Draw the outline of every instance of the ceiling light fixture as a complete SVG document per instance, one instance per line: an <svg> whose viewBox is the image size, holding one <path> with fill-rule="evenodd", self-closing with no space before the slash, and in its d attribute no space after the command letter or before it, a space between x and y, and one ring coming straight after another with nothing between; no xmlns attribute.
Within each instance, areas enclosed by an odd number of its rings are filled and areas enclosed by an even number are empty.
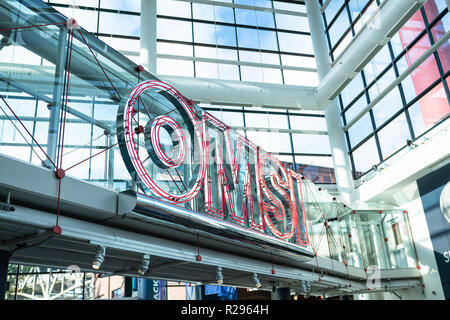
<svg viewBox="0 0 450 320"><path fill-rule="evenodd" d="M142 257L141 264L138 269L138 273L142 276L146 275L145 274L148 270L150 262L150 255L144 254Z"/></svg>
<svg viewBox="0 0 450 320"><path fill-rule="evenodd" d="M100 269L101 266L104 261L106 250L107 249L103 246L98 246L97 249L96 254L93 260L92 264L92 268L96 270Z"/></svg>
<svg viewBox="0 0 450 320"><path fill-rule="evenodd" d="M216 272L216 278L217 284L221 285L223 284L223 280L222 267L217 267Z"/></svg>
<svg viewBox="0 0 450 320"><path fill-rule="evenodd" d="M255 284L255 286L258 290L261 287L261 283L259 279L258 280L258 275L255 273L253 273L253 280Z"/></svg>

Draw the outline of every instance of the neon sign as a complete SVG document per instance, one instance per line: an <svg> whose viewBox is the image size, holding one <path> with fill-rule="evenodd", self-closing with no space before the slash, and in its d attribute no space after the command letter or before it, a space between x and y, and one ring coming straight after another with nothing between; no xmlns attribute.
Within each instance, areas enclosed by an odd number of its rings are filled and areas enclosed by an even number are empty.
<svg viewBox="0 0 450 320"><path fill-rule="evenodd" d="M176 89L165 83L155 80L143 81L133 88L125 104L121 106L118 115L118 136L121 153L128 170L143 192L207 215L220 219L302 246L307 246L309 242L305 216L302 186L303 177L292 170L286 168L281 161L252 142L233 131L230 127L184 98Z"/></svg>

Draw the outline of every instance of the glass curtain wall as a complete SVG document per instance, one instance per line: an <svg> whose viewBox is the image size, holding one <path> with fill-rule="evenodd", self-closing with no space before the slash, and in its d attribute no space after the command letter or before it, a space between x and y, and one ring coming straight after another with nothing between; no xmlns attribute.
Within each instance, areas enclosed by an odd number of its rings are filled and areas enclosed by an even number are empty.
<svg viewBox="0 0 450 320"><path fill-rule="evenodd" d="M157 4L157 74L217 79L295 85L314 86L318 84L315 62L304 1L240 0L216 1L214 5L191 1L156 0ZM293 111L200 104L201 107L267 150L277 155L292 168L317 183L334 184L335 179L325 120L323 112ZM140 0L47 0L54 8L67 16L76 18L82 27L139 65L140 13Z"/></svg>
<svg viewBox="0 0 450 320"><path fill-rule="evenodd" d="M409 20L342 92L339 97L343 125L346 131L347 141L355 180L371 170L374 165L378 165L391 157L407 145L447 119L450 113L449 69L450 59L450 48L449 41L444 39L440 47L421 63L390 91L386 95L382 92L399 77L436 43L448 35L450 24L450 17L445 0L429 0ZM383 1L368 0L348 0L346 1L332 1L324 8L323 17L329 46L330 60L333 63L345 49L346 45L357 34L363 23L368 21ZM374 106L367 112L361 112L369 105ZM372 103L376 98L378 103Z"/></svg>
<svg viewBox="0 0 450 320"><path fill-rule="evenodd" d="M96 280L96 276L92 273L85 273L75 269L70 269L66 270L40 267L11 264L8 268L8 275L6 296L6 300L89 300L94 299L94 293Z"/></svg>

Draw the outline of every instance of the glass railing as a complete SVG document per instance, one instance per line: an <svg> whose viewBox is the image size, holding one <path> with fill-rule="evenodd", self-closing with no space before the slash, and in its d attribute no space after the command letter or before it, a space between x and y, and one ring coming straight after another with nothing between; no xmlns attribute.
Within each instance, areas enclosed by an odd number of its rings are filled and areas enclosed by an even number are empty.
<svg viewBox="0 0 450 320"><path fill-rule="evenodd" d="M320 256L332 258L350 266L366 269L370 267L376 267L382 269L409 268L418 266L407 212L399 209L375 209L377 204L367 205L363 207L351 208L306 179L304 183L305 207L312 250Z"/></svg>

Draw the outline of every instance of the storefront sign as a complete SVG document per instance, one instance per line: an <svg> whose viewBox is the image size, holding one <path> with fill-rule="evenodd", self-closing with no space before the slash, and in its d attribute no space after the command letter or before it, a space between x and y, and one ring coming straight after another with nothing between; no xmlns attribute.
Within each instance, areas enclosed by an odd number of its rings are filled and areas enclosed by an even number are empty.
<svg viewBox="0 0 450 320"><path fill-rule="evenodd" d="M417 181L418 186L425 214L436 260L446 299L450 299L450 213L449 215L450 207L450 164L438 170L427 175Z"/></svg>
<svg viewBox="0 0 450 320"><path fill-rule="evenodd" d="M121 152L128 170L142 191L175 204L187 206L192 210L230 221L244 227L263 232L275 237L304 246L309 243L304 210L304 203L302 185L303 177L286 167L280 160L232 130L229 126L185 99L176 89L163 82L151 80L140 83L133 89L118 115L118 134Z"/></svg>

